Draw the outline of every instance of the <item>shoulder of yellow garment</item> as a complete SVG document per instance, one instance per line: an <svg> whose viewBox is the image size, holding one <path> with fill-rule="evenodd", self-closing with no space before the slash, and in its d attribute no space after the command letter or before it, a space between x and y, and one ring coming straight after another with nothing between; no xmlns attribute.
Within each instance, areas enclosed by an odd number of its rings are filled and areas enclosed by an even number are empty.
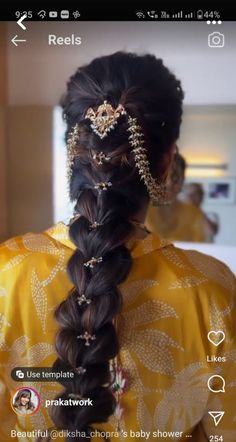
<svg viewBox="0 0 236 442"><path fill-rule="evenodd" d="M140 240L135 243L131 251L133 258L142 258L135 267L135 277L139 275L139 265L146 265L158 268L158 274L168 278L168 273L170 270L176 280L175 287L192 287L201 285L205 282L212 285L212 287L220 287L222 293L224 292L235 290L235 277L226 265L214 258L193 250L182 250L172 245L167 241L160 238L154 234L150 234L144 240ZM48 268L52 267L57 260L61 257L63 262L62 265L65 265L73 247L75 247L70 241L68 237L68 227L60 223L41 233L29 233L9 239L0 245L0 295L4 295L5 291L14 287L14 283L19 277L26 280L33 268L43 272ZM153 254L150 261L148 254L156 250L158 253Z"/></svg>
<svg viewBox="0 0 236 442"><path fill-rule="evenodd" d="M51 237L44 232L38 233L30 232L23 235L10 238L0 245L0 295L4 296L5 293L8 293L16 287L18 283L23 284L30 284L29 272L31 275L34 268L37 271L45 272L45 270L53 267L54 263L60 259L62 264L66 259L64 251L66 250L66 246L56 239Z"/></svg>
<svg viewBox="0 0 236 442"><path fill-rule="evenodd" d="M187 214L191 216L191 215L195 217L202 217L203 215L203 213L201 209L197 207L190 203L186 202L185 202L178 200L178 210L182 211L180 212L184 212Z"/></svg>
<svg viewBox="0 0 236 442"><path fill-rule="evenodd" d="M231 301L235 304L236 288L236 278L233 272L229 268L226 264L216 258L200 252L193 250L186 250L175 247L174 248L179 257L183 256L187 259L186 263L190 266L189 270L190 280L192 275L197 274L200 278L199 282L201 282L203 286L206 284L208 292L217 298L217 297L223 301L223 303L227 302L227 295L232 296ZM198 283L194 284L194 279L193 281L193 285L198 285Z"/></svg>

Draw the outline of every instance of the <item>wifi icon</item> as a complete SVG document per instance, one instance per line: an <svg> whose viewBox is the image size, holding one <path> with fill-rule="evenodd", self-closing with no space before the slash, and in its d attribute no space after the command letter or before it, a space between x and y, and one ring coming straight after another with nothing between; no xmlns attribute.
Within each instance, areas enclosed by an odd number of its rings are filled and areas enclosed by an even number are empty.
<svg viewBox="0 0 236 442"><path fill-rule="evenodd" d="M144 18L145 18L145 14L141 11L137 11L139 12L136 12L136 15L139 19Z"/></svg>

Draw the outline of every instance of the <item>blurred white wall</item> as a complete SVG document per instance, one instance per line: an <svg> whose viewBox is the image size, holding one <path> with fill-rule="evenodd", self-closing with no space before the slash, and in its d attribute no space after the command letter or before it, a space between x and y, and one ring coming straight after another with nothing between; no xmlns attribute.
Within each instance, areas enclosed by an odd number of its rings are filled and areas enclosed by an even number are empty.
<svg viewBox="0 0 236 442"><path fill-rule="evenodd" d="M209 244L198 243L182 242L175 242L175 245L180 248L190 250L196 250L202 253L212 256L225 263L231 270L235 275L236 273L236 247L230 246L217 245Z"/></svg>
<svg viewBox="0 0 236 442"><path fill-rule="evenodd" d="M236 131L236 105L229 106L185 106L183 122L180 139L178 143L181 153L186 159L188 163L194 163L207 164L212 163L219 164L225 163L229 166L227 170L215 170L193 169L189 180L193 182L200 182L200 175L206 174L211 174L217 181L217 177L233 177L236 187L236 153L235 149ZM218 235L215 238L215 242L219 244L232 244L236 245L236 231L235 227L236 213L236 201L232 204L221 204L218 202L203 205L205 212L214 212L218 214L220 221L220 227Z"/></svg>

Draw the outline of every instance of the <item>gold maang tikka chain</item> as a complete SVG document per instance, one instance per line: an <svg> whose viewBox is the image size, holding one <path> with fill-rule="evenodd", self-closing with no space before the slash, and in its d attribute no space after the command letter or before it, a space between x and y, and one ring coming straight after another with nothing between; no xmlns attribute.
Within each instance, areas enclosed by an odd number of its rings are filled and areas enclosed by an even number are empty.
<svg viewBox="0 0 236 442"><path fill-rule="evenodd" d="M79 138L79 126L77 123L73 128L71 132L69 133L69 137L67 141L67 177L68 183L70 182L72 174L74 163L76 156L76 148Z"/></svg>
<svg viewBox="0 0 236 442"><path fill-rule="evenodd" d="M131 152L134 154L135 166L138 170L140 177L147 189L150 199L153 204L157 204L161 201L165 201L165 184L159 182L151 175L150 165L147 154L147 149L144 145L144 135L141 127L137 119L129 116L123 105L120 104L114 109L111 104L104 101L102 105L98 106L97 110L90 108L86 111L85 119L89 119L91 122L90 126L93 132L102 139L110 133L116 126L120 117L124 115L128 117L128 129L129 134L128 139L132 148ZM76 156L76 148L79 138L79 126L77 123L72 130L68 139L67 148L67 157L68 179L70 180ZM92 159L95 159L98 165L109 162L111 158L102 152L93 155Z"/></svg>

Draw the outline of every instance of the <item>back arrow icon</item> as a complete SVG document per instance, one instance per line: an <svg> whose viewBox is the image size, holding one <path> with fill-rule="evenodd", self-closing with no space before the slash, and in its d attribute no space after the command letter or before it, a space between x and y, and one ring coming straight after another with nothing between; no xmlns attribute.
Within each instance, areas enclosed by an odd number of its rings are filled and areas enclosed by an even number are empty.
<svg viewBox="0 0 236 442"><path fill-rule="evenodd" d="M27 19L27 14L24 14L24 16L23 14L17 22L18 25L24 30L26 30L26 26L22 24L23 21L26 17Z"/></svg>
<svg viewBox="0 0 236 442"><path fill-rule="evenodd" d="M18 46L18 44L16 43L21 42L26 42L26 40L24 39L17 39L18 36L16 35L12 38L11 42L16 46Z"/></svg>

